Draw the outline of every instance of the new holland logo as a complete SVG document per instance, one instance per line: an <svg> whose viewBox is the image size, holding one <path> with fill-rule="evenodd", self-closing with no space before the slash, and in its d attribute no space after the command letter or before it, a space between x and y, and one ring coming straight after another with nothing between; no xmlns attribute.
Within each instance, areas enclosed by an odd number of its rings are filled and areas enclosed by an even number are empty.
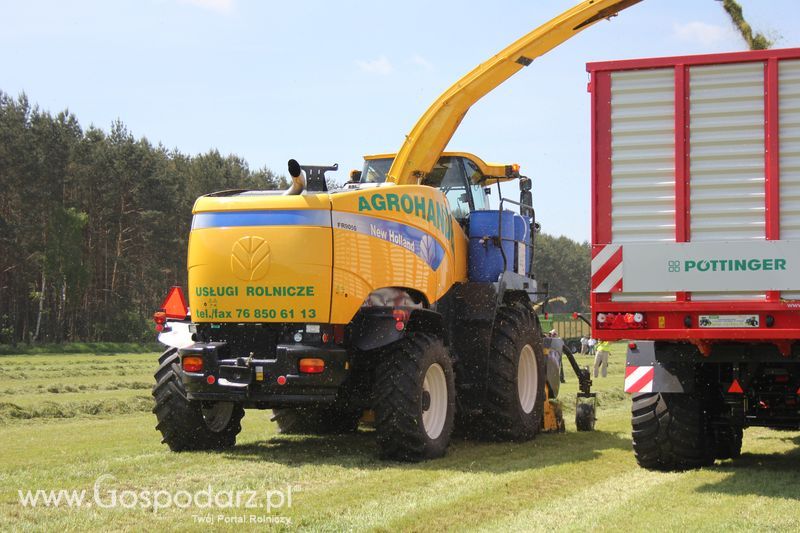
<svg viewBox="0 0 800 533"><path fill-rule="evenodd" d="M254 236L244 236L234 243L231 254L231 270L236 277L244 281L254 281L263 278L268 272L270 265L270 248L267 242L262 238Z"/></svg>

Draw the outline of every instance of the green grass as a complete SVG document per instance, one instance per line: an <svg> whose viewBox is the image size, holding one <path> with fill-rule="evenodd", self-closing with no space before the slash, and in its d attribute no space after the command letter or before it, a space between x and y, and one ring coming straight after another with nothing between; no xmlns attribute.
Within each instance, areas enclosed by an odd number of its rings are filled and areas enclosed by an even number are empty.
<svg viewBox="0 0 800 533"><path fill-rule="evenodd" d="M133 343L107 342L75 342L73 343L49 344L20 344L14 345L4 344L0 344L0 355L37 354L82 354L86 353L97 354L140 353L145 353L160 349L160 345L156 343L149 344Z"/></svg>
<svg viewBox="0 0 800 533"><path fill-rule="evenodd" d="M273 510L272 515L291 519L293 528L316 530L489 530L494 531L611 530L797 530L800 526L800 433L753 428L745 432L744 455L738 460L687 473L653 473L638 468L630 450L629 401L621 391L624 346L613 351L609 377L595 380L601 404L596 433L577 433L570 418L566 435L545 434L528 443L490 444L456 440L445 458L416 465L379 461L371 429L352 436L320 438L278 436L267 411L247 411L238 446L225 452L170 453L159 441L147 391L158 354L8 356L0 358L0 430L3 434L0 466L0 528L27 530L174 530L242 529L242 525L219 523L217 517L268 516L264 509L212 509L213 526L201 524L193 516L206 516L205 509L102 509L95 506L80 508L24 508L19 502L18 489L87 489L90 498L96 479L107 473L100 493L106 498L109 489L141 491L152 490L255 490L263 503L267 491L297 486L291 508ZM574 412L575 379L570 375L560 394L568 411ZM38 416L16 417L8 413L15 409ZM266 526L245 525L252 530ZM582 365L591 360L580 356Z"/></svg>

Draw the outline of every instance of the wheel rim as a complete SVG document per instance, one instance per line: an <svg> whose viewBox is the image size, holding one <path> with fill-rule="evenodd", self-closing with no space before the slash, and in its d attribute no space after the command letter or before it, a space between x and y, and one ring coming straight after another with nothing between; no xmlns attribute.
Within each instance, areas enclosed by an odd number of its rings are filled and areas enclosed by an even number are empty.
<svg viewBox="0 0 800 533"><path fill-rule="evenodd" d="M438 438L441 434L446 420L448 408L448 394L446 377L443 368L438 363L434 363L428 368L423 381L423 397L427 395L428 398L427 405L423 405L422 420L425 431L429 438L434 439Z"/></svg>
<svg viewBox="0 0 800 533"><path fill-rule="evenodd" d="M202 407L201 411L207 427L213 432L221 432L226 428L233 412L234 404L231 402L219 402L207 407Z"/></svg>
<svg viewBox="0 0 800 533"><path fill-rule="evenodd" d="M532 412L536 403L538 392L538 370L534 349L527 343L522 349L520 353L517 376L517 380L518 396L521 407L524 413L528 414Z"/></svg>

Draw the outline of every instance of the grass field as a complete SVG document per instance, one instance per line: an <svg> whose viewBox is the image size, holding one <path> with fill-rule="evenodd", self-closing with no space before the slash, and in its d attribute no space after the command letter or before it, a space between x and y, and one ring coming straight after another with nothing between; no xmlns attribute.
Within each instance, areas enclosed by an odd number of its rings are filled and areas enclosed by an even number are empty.
<svg viewBox="0 0 800 533"><path fill-rule="evenodd" d="M219 453L170 453L154 429L149 390L157 354L84 354L0 356L0 529L31 530L189 530L282 527L316 530L491 530L495 531L564 530L656 530L797 531L800 527L800 433L747 429L742 459L687 473L651 473L637 467L630 449L629 400L621 391L624 346L613 351L609 378L595 380L601 398L596 433L576 433L572 418L575 381L570 375L562 395L568 410L568 431L561 435L541 435L530 443L496 444L455 441L447 458L420 464L380 462L370 429L353 436L322 438L278 436L268 412L247 411L237 448ZM38 490L86 490L84 505L76 507L23 506L18 493ZM207 509L205 496L186 509L177 492L209 492L221 506ZM175 498L169 508L154 509L145 499L163 490ZM250 494L253 490L260 508L248 508ZM229 499L234 491L240 491L240 505ZM108 508L112 502L116 490L117 508ZM99 501L93 499L96 482Z"/></svg>

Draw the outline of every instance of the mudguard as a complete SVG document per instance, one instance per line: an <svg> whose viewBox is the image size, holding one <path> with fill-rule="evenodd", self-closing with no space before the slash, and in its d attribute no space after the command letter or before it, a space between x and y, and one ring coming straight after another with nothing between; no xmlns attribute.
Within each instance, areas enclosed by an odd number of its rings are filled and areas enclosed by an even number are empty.
<svg viewBox="0 0 800 533"><path fill-rule="evenodd" d="M398 321L394 314L395 309L391 307L374 307L362 309L353 320L350 326L350 343L359 350L366 351L377 349L402 339L410 332L420 332L429 333L442 338L444 331L442 315L437 312L426 309L411 309L407 322ZM404 324L399 327L399 323Z"/></svg>
<svg viewBox="0 0 800 533"><path fill-rule="evenodd" d="M651 341L638 341L629 345L626 356L625 385L624 390L628 393L687 393L693 391L695 374L694 365L686 356L686 352L671 346Z"/></svg>

